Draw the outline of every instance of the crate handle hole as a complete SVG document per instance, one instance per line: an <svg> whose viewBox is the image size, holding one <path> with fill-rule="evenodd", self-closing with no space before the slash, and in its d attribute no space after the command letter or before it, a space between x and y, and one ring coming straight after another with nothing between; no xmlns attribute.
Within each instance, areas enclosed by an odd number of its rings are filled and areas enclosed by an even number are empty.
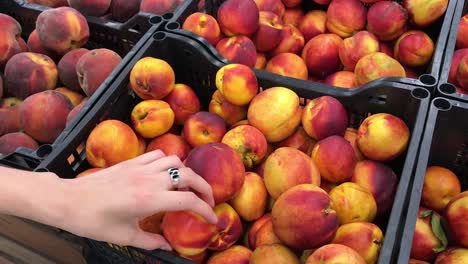
<svg viewBox="0 0 468 264"><path fill-rule="evenodd" d="M154 16L150 18L149 21L150 23L154 25L157 24L161 23L163 19L161 16Z"/></svg>
<svg viewBox="0 0 468 264"><path fill-rule="evenodd" d="M176 30L180 28L180 24L177 22L171 22L167 24L166 27L169 30Z"/></svg>
<svg viewBox="0 0 468 264"><path fill-rule="evenodd" d="M48 144L44 144L46 145L43 145L37 149L36 154L38 157L43 158L50 154L52 151L52 146Z"/></svg>
<svg viewBox="0 0 468 264"><path fill-rule="evenodd" d="M423 99L428 98L430 94L429 93L426 89L421 88L417 88L413 90L412 93L413 96L419 99Z"/></svg>
<svg viewBox="0 0 468 264"><path fill-rule="evenodd" d="M435 107L436 107L440 110L446 111L450 110L452 105L451 104L449 101L443 98L436 98L433 103Z"/></svg>
<svg viewBox="0 0 468 264"><path fill-rule="evenodd" d="M436 78L433 76L429 74L424 74L422 75L421 75L419 79L422 83L426 85L431 86L435 85L437 82Z"/></svg>
<svg viewBox="0 0 468 264"><path fill-rule="evenodd" d="M163 17L165 20L169 20L173 18L174 14L170 12L171 13L167 13L163 15Z"/></svg>
<svg viewBox="0 0 468 264"><path fill-rule="evenodd" d="M447 94L455 94L456 92L456 87L453 85L449 83L444 83L439 86L441 92Z"/></svg>
<svg viewBox="0 0 468 264"><path fill-rule="evenodd" d="M164 32L158 32L154 34L153 37L154 40L159 41L164 40L166 37L166 33Z"/></svg>

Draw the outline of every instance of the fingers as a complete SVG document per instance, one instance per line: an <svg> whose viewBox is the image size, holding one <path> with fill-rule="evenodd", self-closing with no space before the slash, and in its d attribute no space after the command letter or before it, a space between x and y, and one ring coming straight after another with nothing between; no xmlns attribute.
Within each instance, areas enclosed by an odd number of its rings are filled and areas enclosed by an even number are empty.
<svg viewBox="0 0 468 264"><path fill-rule="evenodd" d="M155 151L148 152L135 158L131 160L130 161L130 162L134 162L137 164L143 165L148 164L155 161L167 156L160 150L153 150Z"/></svg>
<svg viewBox="0 0 468 264"><path fill-rule="evenodd" d="M189 210L194 212L205 218L205 220L212 224L217 224L217 218L212 208L204 201L198 197L192 192L168 191L161 195L162 199L155 202L155 208L157 208L161 211L180 211Z"/></svg>
<svg viewBox="0 0 468 264"><path fill-rule="evenodd" d="M175 155L171 155L171 156L164 157L154 161L148 164L147 166L150 166L150 171L157 173L161 172L166 171L170 168L180 168L184 167L184 166L181 160Z"/></svg>
<svg viewBox="0 0 468 264"><path fill-rule="evenodd" d="M183 189L189 187L191 188L201 195L201 198L211 206L214 207L215 203L211 186L200 176L194 172L189 168L180 168L180 176L179 189Z"/></svg>
<svg viewBox="0 0 468 264"><path fill-rule="evenodd" d="M166 250L171 252L172 248L165 238L162 236L158 234L154 234L146 232L142 231L144 230L139 230L135 237L134 241L128 246L132 246L148 250L161 249Z"/></svg>

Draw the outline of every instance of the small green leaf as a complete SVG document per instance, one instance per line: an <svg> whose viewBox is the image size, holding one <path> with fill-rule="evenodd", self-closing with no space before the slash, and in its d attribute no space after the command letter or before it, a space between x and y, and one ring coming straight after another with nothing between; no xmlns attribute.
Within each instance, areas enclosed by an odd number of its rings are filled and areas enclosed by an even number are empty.
<svg viewBox="0 0 468 264"><path fill-rule="evenodd" d="M431 215L432 214L432 210L428 210L421 212L420 215L421 218L425 218Z"/></svg>
<svg viewBox="0 0 468 264"><path fill-rule="evenodd" d="M443 251L447 248L448 242L447 237L441 224L440 218L433 214L431 218L431 225L432 231L434 234L438 239L440 243L438 247L432 249L435 253L439 253Z"/></svg>

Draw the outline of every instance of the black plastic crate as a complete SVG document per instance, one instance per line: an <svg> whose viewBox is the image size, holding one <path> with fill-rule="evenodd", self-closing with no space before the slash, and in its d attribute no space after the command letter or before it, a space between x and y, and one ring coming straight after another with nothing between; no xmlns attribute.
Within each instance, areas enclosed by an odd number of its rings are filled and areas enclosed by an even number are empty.
<svg viewBox="0 0 468 264"><path fill-rule="evenodd" d="M433 100L431 104L421 145L419 154L418 163L415 172L414 181L409 199L408 212L404 225L404 229L400 251L398 255L398 263L408 263L410 255L418 210L420 204L425 175L427 167L432 166L441 166L452 170L458 177L461 183L462 191L468 190L468 124L465 119L468 115L468 103L464 103L457 101L439 97Z"/></svg>
<svg viewBox="0 0 468 264"><path fill-rule="evenodd" d="M205 47L195 40L179 34L161 31L155 34L152 41L148 41L114 81L97 103L80 121L78 125L63 142L61 149L57 148L45 158L40 167L40 171L50 171L58 173L63 177L71 178L89 168L85 155L85 150L79 153L75 150L79 145L85 142L90 132L100 121L103 116L107 115L109 119L118 119L130 124L130 111L140 100L133 92L128 90L129 75L136 62L143 57L150 56L166 60L174 69L176 76L176 83L183 83L192 87L199 97L202 105L202 109L206 110L210 101L212 93L216 90L215 83L216 72L225 64L215 59ZM378 81L356 90L337 89L322 91L302 82L278 78L267 78L257 75L259 86L265 88L277 86L288 87L294 91L302 98L314 98L326 95L333 96L342 102L346 107L350 115L350 126L357 127L364 118L370 113L384 112L393 114L403 119L411 130L411 137L408 149L400 158L389 164L400 178L395 200L391 213L377 221L386 234L380 257L379 263L384 264L391 263L395 244L399 241L400 231L400 221L406 202L407 194L428 109L430 92L426 89L393 82ZM167 263L192 263L181 258L160 250L150 252L127 247L110 247L109 244L90 240L88 245L111 263L153 263L157 260ZM70 165L65 157L74 156L75 160Z"/></svg>
<svg viewBox="0 0 468 264"><path fill-rule="evenodd" d="M445 14L440 19L424 30L431 38L434 42L434 51L432 59L425 70L421 74L418 79L393 77L389 78L381 78L382 81L392 81L407 84L421 86L433 92L435 91L439 78L444 51L452 22L453 15L458 0L450 0ZM186 18L190 15L196 12L201 12L197 9L197 5L194 0L188 0L184 2L185 7L181 12L175 13L173 17L165 26L166 30L178 33L182 32L202 43L209 48L210 52L219 60L227 63L228 62L216 49L216 48L203 38L191 32L181 29ZM211 15L216 18L219 6L226 0L207 0L204 9L206 13ZM302 6L304 10L312 10L317 9L326 10L326 6L320 5L312 1L303 1ZM264 70L255 70L258 75L273 79L272 75L279 79L284 79L290 82L292 78L282 76L270 73ZM321 83L299 80L304 83L308 83L314 87L323 87L320 89L343 89ZM397 2L403 2L398 0Z"/></svg>
<svg viewBox="0 0 468 264"><path fill-rule="evenodd" d="M108 88L111 82L133 57L136 53L158 28L165 22L161 16L153 16L149 17L145 15L141 16L136 16L131 20L124 24L120 23L111 23L99 18L93 17L86 17L90 32L89 40L85 46L87 49L103 48L107 48L116 52L122 57L122 61L112 72L88 101L80 112L76 117L62 132L53 144L42 144L36 152L25 148L18 148L15 152L2 157L0 154L0 166L6 166L21 169L30 170L34 170L40 163L53 149L58 148L63 140L77 124L80 119L84 116L85 112L89 111ZM0 12L11 16L17 20L22 26L22 35L26 40L30 33L35 29L36 23L36 19L41 12L48 9L48 7L27 3L22 0L0 0Z"/></svg>

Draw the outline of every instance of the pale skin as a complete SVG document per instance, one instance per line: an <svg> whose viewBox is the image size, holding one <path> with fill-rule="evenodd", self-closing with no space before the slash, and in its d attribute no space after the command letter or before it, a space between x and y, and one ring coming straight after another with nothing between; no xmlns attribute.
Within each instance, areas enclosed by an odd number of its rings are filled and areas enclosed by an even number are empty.
<svg viewBox="0 0 468 264"><path fill-rule="evenodd" d="M210 223L216 223L217 219L213 211L214 203L211 187L205 180L190 169L185 167L180 159L175 156L166 156L161 150L156 150L89 175L75 179L60 179L56 174L47 172L30 172L0 167L0 213L26 218L65 230L76 235L123 246L133 246L149 250L160 248L167 250L172 249L168 242L160 235L145 232L139 228L138 221L148 216L161 212L188 210L194 211L204 217ZM181 177L178 186L179 190L174 189L167 171L170 167L179 168ZM179 191L188 187L199 194L189 191Z"/></svg>

